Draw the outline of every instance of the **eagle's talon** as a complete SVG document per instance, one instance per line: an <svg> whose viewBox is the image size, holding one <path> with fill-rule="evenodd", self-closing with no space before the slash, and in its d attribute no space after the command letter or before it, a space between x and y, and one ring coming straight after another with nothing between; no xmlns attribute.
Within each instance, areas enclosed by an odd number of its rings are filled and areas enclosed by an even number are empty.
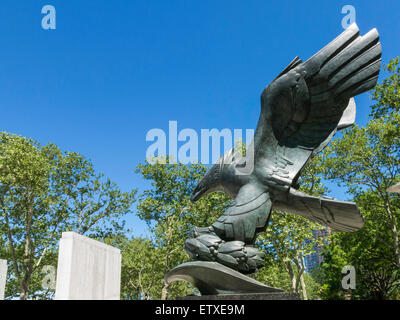
<svg viewBox="0 0 400 320"><path fill-rule="evenodd" d="M202 235L210 235L215 236L217 235L213 232L213 228L211 227L195 227L190 231L189 236L189 238L197 238L201 236Z"/></svg>
<svg viewBox="0 0 400 320"><path fill-rule="evenodd" d="M202 234L196 238L186 240L185 247L186 250L191 257L197 260L206 261L214 261L243 273L253 273L264 265L264 253L252 247L246 247L244 242L239 241L223 242L219 237L208 234Z"/></svg>

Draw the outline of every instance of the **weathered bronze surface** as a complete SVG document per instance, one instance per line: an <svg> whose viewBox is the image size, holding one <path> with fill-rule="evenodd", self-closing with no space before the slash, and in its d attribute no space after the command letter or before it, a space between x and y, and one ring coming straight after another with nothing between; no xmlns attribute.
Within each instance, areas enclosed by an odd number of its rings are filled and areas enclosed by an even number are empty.
<svg viewBox="0 0 400 320"><path fill-rule="evenodd" d="M256 294L257 293L282 293L283 290L270 287L263 284L219 263L215 262L196 261L183 264L175 268L168 274L167 283L171 283L177 280L184 280L190 282L198 288L202 295L206 295L250 293Z"/></svg>
<svg viewBox="0 0 400 320"><path fill-rule="evenodd" d="M319 152L329 143L336 132L353 124L355 119L356 108L353 97L373 88L376 84L380 69L381 47L377 30L373 29L361 37L357 25L353 24L334 40L305 62L296 57L263 91L261 97L261 113L253 141L243 157L232 151L223 156L207 173L194 190L192 200L196 201L210 192L221 190L235 198L234 203L211 227L193 229L191 238L186 241L185 248L194 260L214 261L245 274L252 273L264 265L263 253L252 247L257 235L265 230L272 209L285 211L299 215L339 231L355 231L363 227L364 221L359 209L354 203L340 201L330 198L317 198L298 191L298 180L307 162ZM185 268L185 273L191 277L194 283L196 277L190 268ZM246 173L243 168L253 167L253 171Z"/></svg>

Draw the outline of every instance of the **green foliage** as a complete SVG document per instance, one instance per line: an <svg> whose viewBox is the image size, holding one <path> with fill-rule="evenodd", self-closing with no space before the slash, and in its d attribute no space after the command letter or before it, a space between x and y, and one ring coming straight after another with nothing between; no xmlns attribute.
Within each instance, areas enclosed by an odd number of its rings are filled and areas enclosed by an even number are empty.
<svg viewBox="0 0 400 320"><path fill-rule="evenodd" d="M321 300L320 291L320 285L310 274L306 273L304 273L304 280L307 294L308 300Z"/></svg>
<svg viewBox="0 0 400 320"><path fill-rule="evenodd" d="M341 286L341 280L344 276L341 273L342 268L347 265L351 265L355 267L356 273L356 289L351 291L352 299L397 299L400 287L400 279L396 262L396 256L393 247L393 236L387 224L383 207L379 208L380 198L373 192L366 192L355 198L363 213L365 220L365 227L356 233L339 233L334 235L331 242L326 248L324 255L324 261L321 265L320 283L324 284L322 296L325 299L343 299L346 293Z"/></svg>
<svg viewBox="0 0 400 320"><path fill-rule="evenodd" d="M349 264L355 266L359 281L358 289L353 292L353 298L364 298L385 299L397 294L400 278L396 271L400 265L399 236L398 232L400 215L398 195L392 195L387 192L387 188L398 181L400 165L399 142L398 137L393 134L393 122L387 122L383 119L374 119L369 122L365 128L354 127L341 139L334 142L326 161L327 173L329 178L333 179L346 186L348 191L362 210L366 222L364 228L353 234L341 234L338 239L340 246L348 253ZM333 291L338 289L331 285Z"/></svg>
<svg viewBox="0 0 400 320"><path fill-rule="evenodd" d="M22 300L35 295L43 296L42 282L43 276L41 272L44 265L56 266L57 242L63 231L72 231L98 238L120 233L124 226L119 217L129 212L134 199L135 191L124 193L113 183L108 180L103 181L102 176L96 173L91 162L77 153L63 152L53 144L42 146L31 139L3 132L0 135L0 235L2 246L0 253L2 258L9 261L9 280L7 284L6 296L15 297L19 295Z"/></svg>
<svg viewBox="0 0 400 320"><path fill-rule="evenodd" d="M342 288L341 282L344 275L341 273L344 266L349 265L347 255L345 252L337 242L337 233L330 238L330 243L324 247L323 255L324 259L320 266L314 269L311 274L316 282L320 283L320 289L318 293L319 297L325 300L344 300L345 291Z"/></svg>
<svg viewBox="0 0 400 320"><path fill-rule="evenodd" d="M326 174L327 178L337 181L341 185L346 186L350 194L356 195L368 190L373 190L378 193L381 197L390 197L386 193L386 189L393 184L397 182L400 166L400 160L399 137L395 135L394 124L391 122L386 122L384 118L380 119L371 120L366 127L361 127L355 126L344 133L342 139L338 139L334 141L325 154L325 160L324 164L327 169Z"/></svg>
<svg viewBox="0 0 400 320"><path fill-rule="evenodd" d="M389 118L393 115L397 115L400 111L400 79L399 56L389 61L388 65L384 65L384 70L388 72L389 76L382 81L382 83L377 84L373 92L372 97L377 103L371 107L371 111L370 115L375 119L383 117L389 117Z"/></svg>
<svg viewBox="0 0 400 320"><path fill-rule="evenodd" d="M271 215L270 221L265 234L261 235L256 245L263 249L271 258L268 263L276 265L274 267L286 273L287 277L281 277L281 279L286 279L284 283L280 283L279 287L284 288L289 292L294 293L299 293L299 287L301 286L301 291L304 299L308 298L307 284L304 279L305 266L304 263L304 257L315 252L314 247L322 244L320 239L316 239L313 235L312 230L318 230L323 227L311 222L303 217L284 212L278 212L274 211ZM316 157L309 163L302 176L301 185L300 190L312 195L320 195L326 192L321 176L324 168L321 165L321 157ZM270 281L277 283L273 276ZM310 291L311 296L316 296ZM272 267L268 266L267 271ZM307 282L311 283L312 279ZM264 273L264 271L259 272Z"/></svg>
<svg viewBox="0 0 400 320"><path fill-rule="evenodd" d="M342 138L334 141L326 151L323 164L326 168L325 175L344 187L361 209L365 219L365 225L360 231L353 233L340 233L334 236L334 242L329 245L319 275L320 283L323 283L323 297L329 299L344 298L344 293L340 285L342 276L339 272L345 264L352 265L356 268L356 289L351 292L351 299L398 299L400 290L400 260L399 231L400 207L399 196L388 193L387 188L399 181L400 159L399 123L400 124L399 94L400 84L399 79L398 57L385 66L390 75L375 87L372 97L377 103L370 108L372 118L365 127L355 126L346 130Z"/></svg>
<svg viewBox="0 0 400 320"><path fill-rule="evenodd" d="M278 261L274 257L272 254L267 254L264 268L262 268L257 272L255 277L257 281L259 281L272 287L284 289L287 293L291 291L292 287L291 279L288 273Z"/></svg>
<svg viewBox="0 0 400 320"><path fill-rule="evenodd" d="M197 183L204 175L207 168L199 164L186 165L174 163L167 160L153 163L147 162L138 166L136 172L151 182L151 188L143 192L139 198L137 209L138 216L146 222L152 235L152 241L159 260L160 268L152 275L157 281L157 285L162 289L152 293L151 298L159 299L173 298L178 295L192 294L193 290L189 285L181 282L176 283L169 287L163 280L166 273L174 267L189 260L188 256L184 250L184 243L192 226L207 226L212 224L228 205L228 197L221 193L213 193L193 204L190 200L191 193Z"/></svg>
<svg viewBox="0 0 400 320"><path fill-rule="evenodd" d="M121 295L122 299L135 300L142 299L144 294L146 294L151 297L156 296L161 290L161 285L157 275L162 267L160 260L160 255L152 242L149 239L135 238L131 240L126 240L124 244L121 247L122 256L121 285Z"/></svg>

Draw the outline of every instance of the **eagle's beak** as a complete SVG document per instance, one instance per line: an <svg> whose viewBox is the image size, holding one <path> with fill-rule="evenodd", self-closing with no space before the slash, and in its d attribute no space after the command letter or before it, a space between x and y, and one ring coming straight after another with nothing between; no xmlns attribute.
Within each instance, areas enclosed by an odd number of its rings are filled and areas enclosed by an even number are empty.
<svg viewBox="0 0 400 320"><path fill-rule="evenodd" d="M201 198L204 194L206 190L207 189L200 184L198 184L195 189L194 189L190 200L194 203L195 202Z"/></svg>

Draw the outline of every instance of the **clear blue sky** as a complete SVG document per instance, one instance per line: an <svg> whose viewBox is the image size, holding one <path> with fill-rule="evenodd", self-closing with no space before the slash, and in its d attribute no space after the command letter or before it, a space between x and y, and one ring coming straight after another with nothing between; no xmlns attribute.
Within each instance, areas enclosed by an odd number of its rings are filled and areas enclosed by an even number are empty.
<svg viewBox="0 0 400 320"><path fill-rule="evenodd" d="M97 169L119 184L124 191L135 187L141 190L147 186L133 171L137 164L144 161L146 149L151 143L145 141L146 132L153 128L167 129L169 120L178 120L178 130L191 127L200 133L200 129L255 128L259 114L259 97L262 90L297 54L305 60L342 32L342 6L349 4L356 8L356 21L363 35L375 26L381 35L384 62L400 54L400 1L254 1L218 0L208 1L182 0L110 1L2 0L0 4L0 93L2 130L33 138L43 144L53 142L63 150L76 151L91 159ZM41 8L48 3L56 8L56 30L43 30ZM358 110L357 123L362 125L366 123L370 102L368 93L356 98ZM129 227L139 234L144 232L145 225L134 217L128 217ZM336 187L331 186L333 196L343 199L347 196Z"/></svg>

